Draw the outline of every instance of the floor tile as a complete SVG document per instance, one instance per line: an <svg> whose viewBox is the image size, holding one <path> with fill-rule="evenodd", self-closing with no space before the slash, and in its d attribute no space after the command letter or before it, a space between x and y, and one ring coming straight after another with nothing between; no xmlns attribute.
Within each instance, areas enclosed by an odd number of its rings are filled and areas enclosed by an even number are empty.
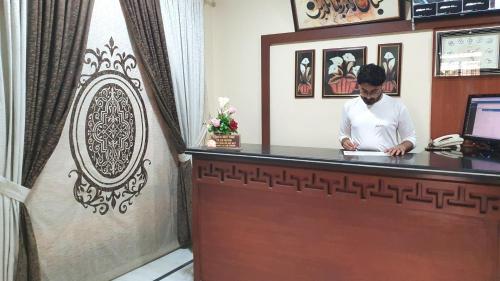
<svg viewBox="0 0 500 281"><path fill-rule="evenodd" d="M169 254L151 262L143 266L121 276L113 280L116 281L151 281L163 276L167 273L192 260L193 258L192 252L188 249L179 249ZM167 277L160 280L165 281L170 281L170 279L166 279L174 274L172 274ZM182 280L193 280L191 279L179 279Z"/></svg>
<svg viewBox="0 0 500 281"><path fill-rule="evenodd" d="M179 270L174 273L163 279L160 280L163 281L193 281L193 265L191 262L191 264Z"/></svg>

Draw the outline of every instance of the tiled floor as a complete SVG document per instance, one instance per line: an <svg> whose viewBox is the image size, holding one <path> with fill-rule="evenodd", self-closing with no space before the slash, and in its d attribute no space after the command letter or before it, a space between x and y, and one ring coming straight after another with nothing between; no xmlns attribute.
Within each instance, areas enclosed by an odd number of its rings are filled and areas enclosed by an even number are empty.
<svg viewBox="0 0 500 281"><path fill-rule="evenodd" d="M162 281L193 281L193 263L190 263L189 265L177 271L164 279L159 279Z"/></svg>
<svg viewBox="0 0 500 281"><path fill-rule="evenodd" d="M191 251L187 249L179 249L169 254L132 271L113 280L116 281L187 281L193 281L193 256Z"/></svg>

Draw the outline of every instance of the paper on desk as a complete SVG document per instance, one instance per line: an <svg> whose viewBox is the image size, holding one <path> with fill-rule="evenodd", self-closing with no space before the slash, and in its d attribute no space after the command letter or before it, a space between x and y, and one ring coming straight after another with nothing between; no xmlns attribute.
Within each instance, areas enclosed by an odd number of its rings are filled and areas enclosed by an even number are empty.
<svg viewBox="0 0 500 281"><path fill-rule="evenodd" d="M384 152L380 151L343 151L344 155L351 156L387 156L389 155Z"/></svg>

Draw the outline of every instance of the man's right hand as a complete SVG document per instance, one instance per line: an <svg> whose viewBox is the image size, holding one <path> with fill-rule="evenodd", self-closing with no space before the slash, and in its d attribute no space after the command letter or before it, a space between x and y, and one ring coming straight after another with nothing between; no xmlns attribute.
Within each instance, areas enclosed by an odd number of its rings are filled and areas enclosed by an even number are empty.
<svg viewBox="0 0 500 281"><path fill-rule="evenodd" d="M351 138L344 138L341 142L342 147L346 150L355 150L357 149L357 145L353 143L350 139Z"/></svg>

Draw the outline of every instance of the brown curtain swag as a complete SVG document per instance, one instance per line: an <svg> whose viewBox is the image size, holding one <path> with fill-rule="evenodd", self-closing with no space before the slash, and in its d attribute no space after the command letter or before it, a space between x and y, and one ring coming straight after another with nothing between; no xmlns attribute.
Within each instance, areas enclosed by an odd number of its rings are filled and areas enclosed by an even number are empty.
<svg viewBox="0 0 500 281"><path fill-rule="evenodd" d="M79 75L80 75L94 0L51 0L39 1L28 1L28 19L26 86L26 113L22 184L28 188L32 187L57 145L73 100ZM41 280L36 242L28 212L25 205L21 203L20 222L20 243L16 275L16 280L25 280L34 281Z"/></svg>
<svg viewBox="0 0 500 281"><path fill-rule="evenodd" d="M161 14L160 4L158 0L120 0L121 4L132 40L132 42L144 65L146 79L151 83L154 96L159 108L161 114L168 127L171 134L170 142L174 145L175 149L178 154L182 153L186 150L186 145L182 137L178 118L177 114L167 51L167 47ZM177 217L178 235L178 239L181 247L186 247L190 245L191 241L190 227L191 181L190 182L191 162L179 164L178 199L178 213ZM177 159L177 155L174 155L174 159Z"/></svg>

